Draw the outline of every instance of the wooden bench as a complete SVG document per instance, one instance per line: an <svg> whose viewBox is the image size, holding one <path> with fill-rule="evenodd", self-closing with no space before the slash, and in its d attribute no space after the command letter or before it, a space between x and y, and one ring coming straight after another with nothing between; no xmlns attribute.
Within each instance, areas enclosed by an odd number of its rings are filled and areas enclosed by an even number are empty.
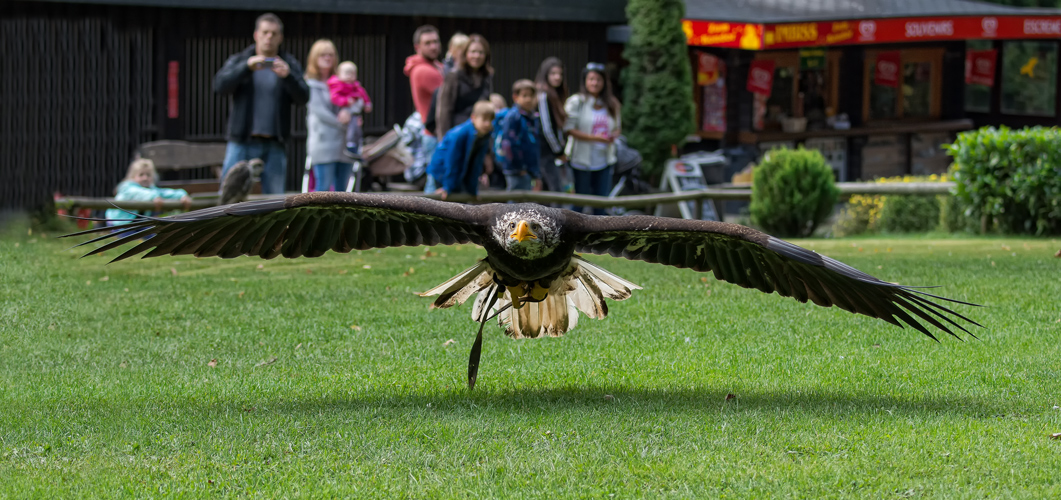
<svg viewBox="0 0 1061 500"><path fill-rule="evenodd" d="M182 141L163 140L141 144L139 148L139 157L151 159L161 178L167 172L177 172L195 169L209 169L212 173L208 179L197 179L160 180L157 186L174 189L184 189L190 194L216 195L219 190L220 174L226 151L226 143L201 143ZM251 194L261 194L260 182L255 182Z"/></svg>

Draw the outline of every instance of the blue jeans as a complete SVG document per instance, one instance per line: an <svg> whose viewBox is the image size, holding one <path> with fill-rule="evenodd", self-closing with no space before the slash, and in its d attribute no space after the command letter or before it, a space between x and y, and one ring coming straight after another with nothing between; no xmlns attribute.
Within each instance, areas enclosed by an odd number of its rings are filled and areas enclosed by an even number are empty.
<svg viewBox="0 0 1061 500"><path fill-rule="evenodd" d="M422 158L423 164L425 168L430 165L433 154L438 144L438 138L432 135L428 135L426 132L422 132L421 137L420 149L418 153ZM417 159L418 163L421 159Z"/></svg>
<svg viewBox="0 0 1061 500"><path fill-rule="evenodd" d="M531 178L529 174L523 173L525 174L517 174L513 175L505 174L504 176L506 180L506 191L521 190L531 190L532 188Z"/></svg>
<svg viewBox="0 0 1061 500"><path fill-rule="evenodd" d="M426 181L424 189L424 192L428 194L433 193L439 188L441 187L441 183L428 173L426 176Z"/></svg>
<svg viewBox="0 0 1061 500"><path fill-rule="evenodd" d="M315 182L315 191L328 191L333 185L335 191L346 191L352 174L352 163L334 162L329 163L313 165L313 171Z"/></svg>
<svg viewBox="0 0 1061 500"><path fill-rule="evenodd" d="M603 169L595 171L590 171L573 168L575 194L586 194L607 197L610 193L611 189L613 166L608 166ZM606 215L606 210L602 208L593 208L593 215ZM572 209L577 212L582 212L583 207L576 206Z"/></svg>
<svg viewBox="0 0 1061 500"><path fill-rule="evenodd" d="M261 186L263 194L284 194L285 188L287 159L284 145L278 141L253 138L247 142L239 142L229 141L227 147L221 175L222 183L229 169L239 161L248 161L259 157L264 163L264 168L261 174Z"/></svg>

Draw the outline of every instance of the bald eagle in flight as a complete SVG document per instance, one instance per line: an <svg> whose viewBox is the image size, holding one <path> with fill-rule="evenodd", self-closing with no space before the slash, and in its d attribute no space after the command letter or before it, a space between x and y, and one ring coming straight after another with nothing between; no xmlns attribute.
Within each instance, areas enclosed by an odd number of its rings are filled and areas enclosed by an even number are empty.
<svg viewBox="0 0 1061 500"><path fill-rule="evenodd" d="M471 243L484 247L487 255L470 268L420 295L437 297L432 307L445 308L461 304L477 293L471 317L481 325L469 359L468 388L475 387L484 323L495 317L513 339L560 335L575 328L580 313L599 320L609 313L605 299L624 300L640 287L581 258L578 253L603 254L713 273L716 279L826 307L834 306L902 326L906 324L932 338L937 339L919 320L960 339L949 327L973 335L949 316L980 326L974 321L931 299L967 305L977 305L928 294L915 288L882 281L845 264L745 226L728 223L643 216L593 216L531 204L463 205L410 196L329 192L318 192L209 208L161 218L141 217L115 231L115 227L101 227L69 235L105 233L80 245L113 239L85 255L92 255L130 243L137 243L111 262L147 252L144 257L193 254L197 257L256 255L265 259L321 256L329 250L344 252L384 247Z"/></svg>

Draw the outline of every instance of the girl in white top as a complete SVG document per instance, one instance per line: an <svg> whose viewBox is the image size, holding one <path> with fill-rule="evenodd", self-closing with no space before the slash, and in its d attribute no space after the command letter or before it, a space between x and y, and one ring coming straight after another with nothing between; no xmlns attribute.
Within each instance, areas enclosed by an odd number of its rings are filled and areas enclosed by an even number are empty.
<svg viewBox="0 0 1061 500"><path fill-rule="evenodd" d="M565 152L572 166L576 193L607 196L611 189L612 167L617 161L615 140L621 133L621 107L619 101L614 97L603 64L589 63L583 71L579 93L571 96L565 103L566 121L563 129L569 134ZM604 209L593 208L594 215L605 215ZM581 211L581 207L575 206L575 211Z"/></svg>

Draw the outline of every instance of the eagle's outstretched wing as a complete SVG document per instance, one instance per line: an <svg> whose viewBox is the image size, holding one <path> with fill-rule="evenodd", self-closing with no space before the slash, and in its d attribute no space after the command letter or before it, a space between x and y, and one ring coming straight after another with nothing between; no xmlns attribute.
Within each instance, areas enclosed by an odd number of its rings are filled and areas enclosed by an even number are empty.
<svg viewBox="0 0 1061 500"><path fill-rule="evenodd" d="M287 258L320 256L330 249L338 252L383 247L467 243L482 244L480 232L489 215L480 207L440 202L420 197L336 192L315 192L203 209L163 218L140 217L127 225L97 228L68 235L73 236L91 233L106 233L81 245L109 239L114 240L86 254L92 255L138 240L144 240L115 258L112 263L147 251L145 257L190 254L200 257L214 256L233 258L242 255L255 255L268 259L282 255Z"/></svg>
<svg viewBox="0 0 1061 500"><path fill-rule="evenodd" d="M620 257L713 273L717 279L768 293L774 292L805 302L809 300L822 307L837 306L845 310L881 319L901 327L905 323L934 339L933 335L910 314L960 339L944 322L976 337L945 314L950 315L978 326L976 322L930 299L969 305L977 305L928 294L910 287L882 281L843 263L745 226L719 222L672 219L645 216L611 217L569 216L564 229L578 240L575 251Z"/></svg>

